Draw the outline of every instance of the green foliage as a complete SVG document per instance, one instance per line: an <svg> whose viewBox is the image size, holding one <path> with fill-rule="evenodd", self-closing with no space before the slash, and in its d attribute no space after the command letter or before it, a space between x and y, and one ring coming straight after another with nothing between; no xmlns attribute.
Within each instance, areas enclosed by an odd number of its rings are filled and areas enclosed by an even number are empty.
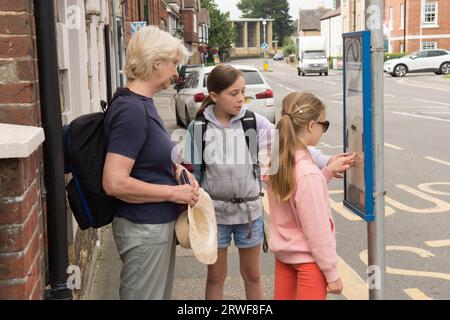
<svg viewBox="0 0 450 320"><path fill-rule="evenodd" d="M295 45L292 41L290 37L285 37L283 40L283 51L285 56L288 56L295 53Z"/></svg>
<svg viewBox="0 0 450 320"><path fill-rule="evenodd" d="M201 6L207 9L209 13L210 19L209 35L208 44L209 47L216 47L220 49L228 49L231 45L231 43L235 42L236 36L236 31L229 20L229 13L222 13L218 8L214 0L201 0Z"/></svg>
<svg viewBox="0 0 450 320"><path fill-rule="evenodd" d="M400 58L406 55L408 53L401 52L403 53L386 53L388 52L384 53L384 61L390 60L391 59Z"/></svg>
<svg viewBox="0 0 450 320"><path fill-rule="evenodd" d="M274 37L280 40L279 46L283 46L282 41L293 32L292 20L289 14L289 4L287 0L240 0L237 6L243 14L243 17L248 18L269 18L274 19L273 26Z"/></svg>

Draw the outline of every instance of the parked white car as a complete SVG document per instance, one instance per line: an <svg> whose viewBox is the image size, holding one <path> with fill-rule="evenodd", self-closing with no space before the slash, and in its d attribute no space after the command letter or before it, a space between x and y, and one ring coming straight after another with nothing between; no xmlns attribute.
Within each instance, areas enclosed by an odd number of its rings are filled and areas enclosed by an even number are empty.
<svg viewBox="0 0 450 320"><path fill-rule="evenodd" d="M206 85L208 76L215 66L209 66L207 67L200 67L191 69L183 87L180 89L175 97L175 109L177 125L187 127L195 117L203 101L208 94ZM273 91L257 68L251 66L233 65L232 66L243 72L246 82L246 87L245 91L246 99L245 103L248 105L249 109L262 115L274 124L275 120L275 102L273 96Z"/></svg>
<svg viewBox="0 0 450 320"><path fill-rule="evenodd" d="M429 72L434 72L437 74L443 74L447 75L450 74L450 51L435 49L433 50L425 50L408 55L401 58L388 60L384 64L384 71L395 77L403 77L406 73Z"/></svg>

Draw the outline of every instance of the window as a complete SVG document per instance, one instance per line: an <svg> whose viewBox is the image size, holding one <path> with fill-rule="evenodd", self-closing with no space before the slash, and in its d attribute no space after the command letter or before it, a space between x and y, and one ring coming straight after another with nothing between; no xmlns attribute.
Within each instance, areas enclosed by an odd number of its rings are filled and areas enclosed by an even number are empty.
<svg viewBox="0 0 450 320"><path fill-rule="evenodd" d="M421 50L425 50L436 49L437 43L435 42L422 42L422 46Z"/></svg>
<svg viewBox="0 0 450 320"><path fill-rule="evenodd" d="M427 1L429 2L425 2L422 20L423 20L423 24L430 25L436 25L437 23L437 2L435 1Z"/></svg>
<svg viewBox="0 0 450 320"><path fill-rule="evenodd" d="M405 20L404 9L405 9L404 4L401 4L400 7L400 29L404 29Z"/></svg>
<svg viewBox="0 0 450 320"><path fill-rule="evenodd" d="M440 56L446 54L441 51L430 51L429 53L429 57L435 57Z"/></svg>
<svg viewBox="0 0 450 320"><path fill-rule="evenodd" d="M389 10L389 25L390 31L393 31L394 30L393 26L394 22L393 14L393 10L392 6Z"/></svg>
<svg viewBox="0 0 450 320"><path fill-rule="evenodd" d="M258 72L253 70L244 70L240 69L240 70L244 75L246 85L253 85L264 84L264 81ZM206 87L207 83L207 79L209 75L209 73L206 73L204 76L204 81L203 86Z"/></svg>
<svg viewBox="0 0 450 320"><path fill-rule="evenodd" d="M194 33L198 33L197 26L198 28L197 21L197 16L195 13L193 16L193 27Z"/></svg>

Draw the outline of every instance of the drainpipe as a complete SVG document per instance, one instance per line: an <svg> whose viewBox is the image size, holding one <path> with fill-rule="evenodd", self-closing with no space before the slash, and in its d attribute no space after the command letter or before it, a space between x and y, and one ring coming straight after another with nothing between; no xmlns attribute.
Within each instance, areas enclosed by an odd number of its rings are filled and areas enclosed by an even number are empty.
<svg viewBox="0 0 450 320"><path fill-rule="evenodd" d="M49 275L50 288L45 293L45 299L58 300L72 300L72 294L67 285L68 248L67 239L67 226L66 205L62 131L62 122L60 100L58 72L56 61L57 55L54 2L34 0L36 27L36 35L38 62L41 112L42 124L46 139L43 146L44 160L44 173L46 192Z"/></svg>

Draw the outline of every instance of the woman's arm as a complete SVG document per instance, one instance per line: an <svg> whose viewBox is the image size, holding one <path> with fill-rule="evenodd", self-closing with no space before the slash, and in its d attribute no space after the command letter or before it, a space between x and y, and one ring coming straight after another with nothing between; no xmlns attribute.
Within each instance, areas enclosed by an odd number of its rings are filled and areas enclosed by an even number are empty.
<svg viewBox="0 0 450 320"><path fill-rule="evenodd" d="M189 204L194 205L198 200L198 194L191 185L186 185L173 186L165 185L159 185L147 183L131 177L130 174L135 162L133 159L114 153L108 153L106 157L103 173L103 188L108 195L129 203L165 202L173 202L183 204Z"/></svg>

